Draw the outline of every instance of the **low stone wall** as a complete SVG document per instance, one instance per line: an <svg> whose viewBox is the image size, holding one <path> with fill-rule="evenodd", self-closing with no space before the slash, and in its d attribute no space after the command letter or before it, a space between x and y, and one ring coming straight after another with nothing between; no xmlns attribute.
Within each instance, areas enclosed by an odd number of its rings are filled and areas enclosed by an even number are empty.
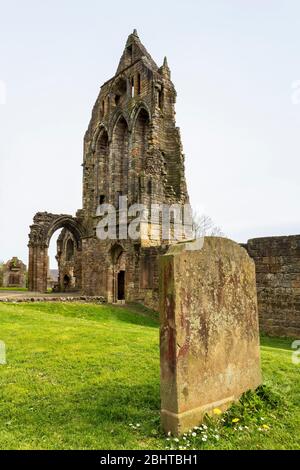
<svg viewBox="0 0 300 470"><path fill-rule="evenodd" d="M245 246L249 254L255 262L256 270L257 289L260 330L268 335L281 336L300 337L300 235L293 236L271 237L252 239Z"/></svg>
<svg viewBox="0 0 300 470"><path fill-rule="evenodd" d="M105 298L101 296L84 296L70 297L72 296L66 297L57 297L59 296L53 297L49 296L39 297L25 297L0 297L0 303L14 303L37 302L72 302L95 303L99 303L103 304L106 303Z"/></svg>
<svg viewBox="0 0 300 470"><path fill-rule="evenodd" d="M212 412L214 408L224 409L247 390L256 388L261 382L258 320L254 262L248 255L246 250L227 238L205 237L203 247L198 249L198 241L174 245L161 259L160 325L161 377L161 416L163 429L174 434L180 434L200 423L206 413Z"/></svg>

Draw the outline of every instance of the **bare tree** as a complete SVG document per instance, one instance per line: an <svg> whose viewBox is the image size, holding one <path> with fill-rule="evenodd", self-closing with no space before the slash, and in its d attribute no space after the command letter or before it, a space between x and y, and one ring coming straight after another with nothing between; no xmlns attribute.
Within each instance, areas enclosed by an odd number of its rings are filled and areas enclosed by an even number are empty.
<svg viewBox="0 0 300 470"><path fill-rule="evenodd" d="M223 237L225 236L220 227L215 225L212 219L208 216L204 214L200 215L195 212L194 211L193 218L193 231L194 229L195 238L200 238L206 236L216 236Z"/></svg>

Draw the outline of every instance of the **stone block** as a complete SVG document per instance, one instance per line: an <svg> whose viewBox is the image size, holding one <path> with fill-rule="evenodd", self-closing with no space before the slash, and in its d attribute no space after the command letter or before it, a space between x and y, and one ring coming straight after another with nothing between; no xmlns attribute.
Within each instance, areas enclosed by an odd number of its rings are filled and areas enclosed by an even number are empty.
<svg viewBox="0 0 300 470"><path fill-rule="evenodd" d="M198 241L174 245L160 260L160 307L161 323L160 338L161 360L161 416L162 426L165 431L178 435L200 423L206 413L210 413L215 407L224 409L247 390L254 389L261 384L258 318L255 273L255 266L245 249L229 239L212 237L205 237L202 249L197 249Z"/></svg>

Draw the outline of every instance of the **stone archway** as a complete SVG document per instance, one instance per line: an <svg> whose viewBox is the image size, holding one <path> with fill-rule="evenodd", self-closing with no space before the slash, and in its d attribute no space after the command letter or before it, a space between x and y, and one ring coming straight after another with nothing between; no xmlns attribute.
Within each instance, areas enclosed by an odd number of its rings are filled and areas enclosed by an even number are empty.
<svg viewBox="0 0 300 470"><path fill-rule="evenodd" d="M133 155L132 164L132 175L134 191L134 203L144 203L148 202L150 207L152 188L149 192L149 184L147 187L147 191L142 191L142 186L144 187L150 181L143 178L144 172L145 172L148 154L150 127L150 117L148 111L143 107L139 107L133 120L132 137L132 157Z"/></svg>
<svg viewBox="0 0 300 470"><path fill-rule="evenodd" d="M128 174L129 166L128 168L129 160L128 148L129 140L129 134L127 122L123 115L120 115L114 127L112 138L111 151L112 151L111 168L111 201L117 208L119 203L119 196L128 194Z"/></svg>
<svg viewBox="0 0 300 470"><path fill-rule="evenodd" d="M29 247L28 285L30 291L43 292L47 292L48 260L48 249L51 238L55 231L61 228L65 228L73 234L78 250L81 251L82 242L82 238L85 234L85 230L81 223L78 219L68 215L62 215L50 214L46 212L36 214L33 220L33 224L30 228L29 241L28 247Z"/></svg>

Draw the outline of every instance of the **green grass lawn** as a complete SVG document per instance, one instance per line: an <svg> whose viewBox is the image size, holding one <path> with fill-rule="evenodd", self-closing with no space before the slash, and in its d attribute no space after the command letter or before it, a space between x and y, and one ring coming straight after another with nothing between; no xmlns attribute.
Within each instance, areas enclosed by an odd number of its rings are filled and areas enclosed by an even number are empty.
<svg viewBox="0 0 300 470"><path fill-rule="evenodd" d="M169 440L159 431L159 352L157 315L142 308L132 307L128 308L84 304L36 303L32 304L0 304L0 339L7 344L7 364L0 367L0 449L159 449L185 447L199 449L220 448L233 449L243 448L254 449L269 449L300 448L299 424L300 382L300 367L291 363L291 340L262 338L262 365L267 390L266 397L256 394L236 405L216 422L207 422L208 429L204 428L196 430L196 436L189 434L179 442Z"/></svg>
<svg viewBox="0 0 300 470"><path fill-rule="evenodd" d="M28 290L27 288L13 287L0 287L0 291L5 291L9 292L13 291L18 292L27 292Z"/></svg>

